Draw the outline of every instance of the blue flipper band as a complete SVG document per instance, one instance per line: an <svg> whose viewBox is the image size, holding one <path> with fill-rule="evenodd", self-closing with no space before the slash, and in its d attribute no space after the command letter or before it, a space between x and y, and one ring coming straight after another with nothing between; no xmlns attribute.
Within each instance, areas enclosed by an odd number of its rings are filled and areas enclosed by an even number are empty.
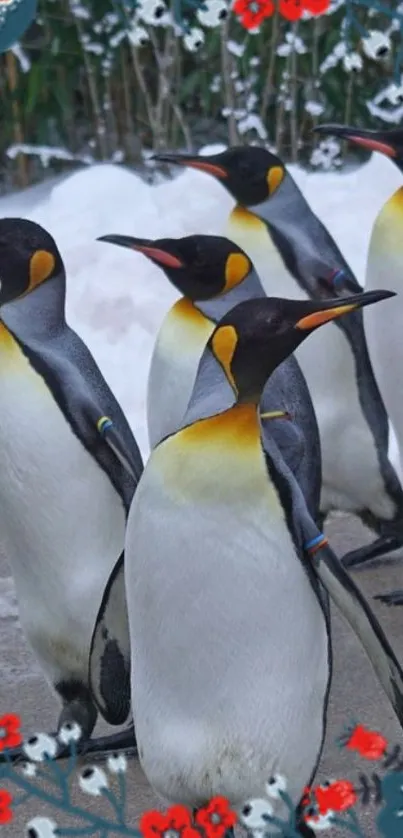
<svg viewBox="0 0 403 838"><path fill-rule="evenodd" d="M344 270L338 270L331 276L333 286L336 287L344 280L345 280L345 275L343 271Z"/></svg>
<svg viewBox="0 0 403 838"><path fill-rule="evenodd" d="M112 421L109 417L105 416L102 416L97 422L97 429L101 435L102 436L103 436L105 432L113 426L113 422Z"/></svg>
<svg viewBox="0 0 403 838"><path fill-rule="evenodd" d="M311 540L304 545L304 549L308 552L313 553L318 549L324 546L328 543L328 539L322 534L321 534Z"/></svg>

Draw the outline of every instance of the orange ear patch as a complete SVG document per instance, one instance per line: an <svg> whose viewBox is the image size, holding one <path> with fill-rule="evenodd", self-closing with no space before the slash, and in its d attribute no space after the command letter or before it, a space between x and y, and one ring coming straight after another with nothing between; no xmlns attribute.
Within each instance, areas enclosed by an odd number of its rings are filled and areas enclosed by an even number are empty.
<svg viewBox="0 0 403 838"><path fill-rule="evenodd" d="M283 180L285 173L285 169L279 166L275 166L270 168L267 174L267 182L269 189L269 194L272 195L276 190L279 186Z"/></svg>
<svg viewBox="0 0 403 838"><path fill-rule="evenodd" d="M50 252L43 250L38 250L32 255L30 262L30 276L29 287L27 290L32 290L49 277L53 270L55 265L55 258Z"/></svg>
<svg viewBox="0 0 403 838"><path fill-rule="evenodd" d="M227 260L225 268L225 291L228 291L235 287L245 279L251 269L251 265L249 259L244 254L238 253L231 253Z"/></svg>
<svg viewBox="0 0 403 838"><path fill-rule="evenodd" d="M212 342L212 348L215 356L223 368L224 372L236 395L238 391L231 369L231 363L234 355L238 340L237 332L233 326L229 325L218 328L213 337Z"/></svg>

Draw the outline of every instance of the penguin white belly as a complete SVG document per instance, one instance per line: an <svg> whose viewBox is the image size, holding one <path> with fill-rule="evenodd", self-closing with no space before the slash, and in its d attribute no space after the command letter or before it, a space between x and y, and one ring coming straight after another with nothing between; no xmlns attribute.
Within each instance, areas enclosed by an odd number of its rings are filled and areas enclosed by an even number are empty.
<svg viewBox="0 0 403 838"><path fill-rule="evenodd" d="M21 624L50 682L54 684L67 676L87 680L89 646L96 617L108 577L124 545L125 515L122 502L106 475L92 458L74 434L42 378L35 371L5 328L0 325L0 384L1 398L0 421L0 540L15 580Z"/></svg>
<svg viewBox="0 0 403 838"><path fill-rule="evenodd" d="M206 318L187 300L182 298L168 312L159 331L151 360L147 391L147 419L149 442L151 450L166 436L176 431L180 424L187 408L192 391L200 359L206 344L214 328L214 324Z"/></svg>
<svg viewBox="0 0 403 838"><path fill-rule="evenodd" d="M276 490L270 485L256 427L256 409L244 406L193 426L166 440L151 455L131 507L126 538L126 585L133 656L132 685L133 712L141 762L150 783L166 800L198 806L217 794L223 794L235 805L241 805L248 797L261 796L269 774L279 770L287 776L291 795L296 805L317 761L322 741L325 697L328 681L328 641L323 613L292 542Z"/></svg>
<svg viewBox="0 0 403 838"><path fill-rule="evenodd" d="M397 296L389 303L385 325L385 316L375 307L364 310L364 323L371 359L379 388L391 421L398 445L400 462L398 471L402 474L403 466L403 391L401 369L403 358L403 303L402 299L403 287L403 251L402 244L403 222L403 188L400 188L381 210L374 224L369 247L366 272L365 290L382 289L397 291Z"/></svg>
<svg viewBox="0 0 403 838"><path fill-rule="evenodd" d="M358 396L355 362L347 340L339 328L333 324L328 324L309 337L298 349L295 354L308 384L318 423L322 450L322 481L321 510L325 513L334 509L352 512L367 508L380 518L392 518L396 510L385 490L373 437L362 411ZM253 262L268 296L277 296L295 299L310 299L285 267L279 254L272 242L265 225L251 214L237 209L231 215L226 234L247 252Z"/></svg>

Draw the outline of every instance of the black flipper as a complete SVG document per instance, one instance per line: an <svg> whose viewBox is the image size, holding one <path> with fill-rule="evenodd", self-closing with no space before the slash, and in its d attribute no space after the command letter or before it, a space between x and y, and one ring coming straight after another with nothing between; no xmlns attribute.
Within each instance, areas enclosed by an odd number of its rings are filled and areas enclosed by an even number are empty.
<svg viewBox="0 0 403 838"><path fill-rule="evenodd" d="M319 530L309 513L302 491L283 459L274 441L269 439L268 435L262 438L267 458L268 473L274 468L278 476L278 482L282 482L287 489L288 497L287 505L291 506L289 517L295 539L302 549L303 559L307 562L359 639L403 729L403 671L395 654L375 615L360 590L344 569L339 559L331 549L326 538Z"/></svg>
<svg viewBox="0 0 403 838"><path fill-rule="evenodd" d="M376 600L380 601L389 606L399 606L403 605L403 589L398 590L394 591L387 594L379 595L375 595L373 598Z"/></svg>
<svg viewBox="0 0 403 838"><path fill-rule="evenodd" d="M342 557L341 561L344 568L351 569L361 566L373 560L403 547L403 543L394 537L387 537L381 536L370 544L349 552Z"/></svg>
<svg viewBox="0 0 403 838"><path fill-rule="evenodd" d="M126 602L124 576L124 553L122 553L113 570L106 587L96 621L91 643L89 663L89 682L94 702L103 718L111 725L121 725L127 721L131 707L130 674L131 659L129 626Z"/></svg>

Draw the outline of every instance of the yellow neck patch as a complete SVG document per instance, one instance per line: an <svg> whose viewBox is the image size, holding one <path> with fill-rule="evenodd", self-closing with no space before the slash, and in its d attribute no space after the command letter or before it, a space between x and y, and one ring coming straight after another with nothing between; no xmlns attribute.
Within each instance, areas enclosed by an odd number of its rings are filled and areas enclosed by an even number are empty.
<svg viewBox="0 0 403 838"><path fill-rule="evenodd" d="M30 262L30 277L29 286L27 290L31 291L49 277L53 270L55 265L55 258L50 252L43 250L38 250L32 255Z"/></svg>
<svg viewBox="0 0 403 838"><path fill-rule="evenodd" d="M174 304L169 313L169 317L175 318L185 323L190 327L196 329L202 329L204 334L206 327L206 321L209 325L210 321L193 305L192 301L185 297L184 297Z"/></svg>
<svg viewBox="0 0 403 838"><path fill-rule="evenodd" d="M240 253L232 253L227 260L225 270L225 293L235 287L243 281L251 270L251 265L249 259L244 255Z"/></svg>
<svg viewBox="0 0 403 838"><path fill-rule="evenodd" d="M6 353L8 354L13 353L19 352L19 348L14 338L7 328L4 323L0 321L0 351L2 355Z"/></svg>
<svg viewBox="0 0 403 838"><path fill-rule="evenodd" d="M193 444L201 448L201 453L205 445L224 453L224 449L232 448L240 455L255 447L260 453L260 429L256 405L248 404L237 404L224 412L208 418L200 420L180 431L177 435L178 444L185 446Z"/></svg>
<svg viewBox="0 0 403 838"><path fill-rule="evenodd" d="M236 395L239 393L231 369L231 365L232 361L238 341L237 332L233 326L228 325L218 328L213 337L212 342L212 348L215 356L221 365L230 384Z"/></svg>
<svg viewBox="0 0 403 838"><path fill-rule="evenodd" d="M230 214L229 219L230 224L233 224L247 227L249 233L249 228L258 229L265 228L264 222L255 214L251 212L246 208L240 205L236 205Z"/></svg>
<svg viewBox="0 0 403 838"><path fill-rule="evenodd" d="M285 169L279 166L275 166L270 168L267 174L267 182L269 189L269 195L272 195L283 181L285 174Z"/></svg>

